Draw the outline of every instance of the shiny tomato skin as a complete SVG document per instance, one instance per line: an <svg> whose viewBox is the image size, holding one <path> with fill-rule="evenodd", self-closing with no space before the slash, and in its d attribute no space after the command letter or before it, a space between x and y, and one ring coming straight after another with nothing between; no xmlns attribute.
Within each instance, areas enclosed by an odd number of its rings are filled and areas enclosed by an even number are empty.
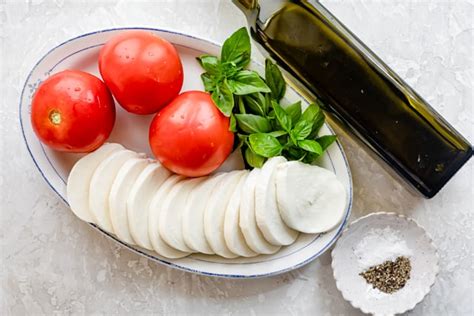
<svg viewBox="0 0 474 316"><path fill-rule="evenodd" d="M143 115L155 113L177 96L181 89L183 82L183 70L180 58L174 46L163 38L146 31L127 31L119 34L109 40L100 51L99 62L100 73L105 82L120 105L129 112Z"/></svg>
<svg viewBox="0 0 474 316"><path fill-rule="evenodd" d="M51 76L41 83L34 95L31 107L31 122L34 131L42 143L58 151L73 152L90 152L101 146L110 135L115 121L115 105L111 94L104 83L98 78L88 73L76 70L65 70Z"/></svg>
<svg viewBox="0 0 474 316"><path fill-rule="evenodd" d="M231 152L233 147L234 135L229 129L230 119L225 117L214 104L209 94L201 91L189 91L181 94L157 114L151 123L149 137L150 146L157 159L167 168L175 173L190 177L204 176L212 172L222 164Z"/></svg>

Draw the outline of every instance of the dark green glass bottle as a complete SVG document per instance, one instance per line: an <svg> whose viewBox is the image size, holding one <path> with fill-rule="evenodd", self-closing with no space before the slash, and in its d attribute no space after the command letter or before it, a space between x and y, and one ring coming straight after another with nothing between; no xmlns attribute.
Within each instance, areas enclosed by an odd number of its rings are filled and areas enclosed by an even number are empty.
<svg viewBox="0 0 474 316"><path fill-rule="evenodd" d="M233 0L245 14L250 26L252 37L267 54L271 57L304 88L322 101L328 111L343 123L404 179L426 197L433 197L443 186L472 156L472 146L413 90L318 2L271 0Z"/></svg>

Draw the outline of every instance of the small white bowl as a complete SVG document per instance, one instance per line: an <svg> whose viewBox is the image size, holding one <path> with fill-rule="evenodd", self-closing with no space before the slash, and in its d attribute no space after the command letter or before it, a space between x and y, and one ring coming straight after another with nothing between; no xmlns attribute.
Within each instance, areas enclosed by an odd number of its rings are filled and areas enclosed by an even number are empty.
<svg viewBox="0 0 474 316"><path fill-rule="evenodd" d="M332 267L337 287L345 299L365 313L379 315L392 315L406 312L414 308L428 293L434 283L439 270L437 250L432 241L423 228L418 225L414 220L398 214L381 212L382 213L372 213L353 222L345 229L332 252ZM387 294L373 288L359 273L366 269L361 268L361 263L354 251L360 241L368 234L371 229L384 229L388 227L395 232L403 240L411 253L409 257L411 265L410 278L403 288L391 294ZM363 251L371 252L371 248Z"/></svg>

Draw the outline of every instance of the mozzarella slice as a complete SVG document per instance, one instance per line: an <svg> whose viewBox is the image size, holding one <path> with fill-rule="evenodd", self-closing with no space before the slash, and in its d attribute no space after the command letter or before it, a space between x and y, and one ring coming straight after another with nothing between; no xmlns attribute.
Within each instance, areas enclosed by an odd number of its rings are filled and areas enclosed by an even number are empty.
<svg viewBox="0 0 474 316"><path fill-rule="evenodd" d="M322 233L330 230L340 223L344 215L346 204L346 194L345 189L341 182L336 178L335 174L326 169L296 161L281 164L277 167L276 176L277 199L280 213L284 222L290 227L301 232L308 233Z"/></svg>
<svg viewBox="0 0 474 316"><path fill-rule="evenodd" d="M67 199L70 207L74 214L82 220L88 222L94 222L94 221L89 208L89 187L94 172L101 162L113 153L124 148L122 145L114 143L106 143L95 151L81 158L73 167L68 177L67 186Z"/></svg>
<svg viewBox="0 0 474 316"><path fill-rule="evenodd" d="M118 172L116 177L112 185L109 197L109 211L111 223L116 236L121 240L129 244L135 244L130 233L127 209L127 200L131 189L136 180L141 172L150 164L150 160L139 158L133 158L125 162Z"/></svg>
<svg viewBox="0 0 474 316"><path fill-rule="evenodd" d="M241 199L242 190L248 176L248 172L245 175L241 177L233 193L227 206L225 214L224 229L224 235L226 244L231 252L239 256L247 257L251 257L259 255L253 251L249 248L241 231L239 225L239 215Z"/></svg>
<svg viewBox="0 0 474 316"><path fill-rule="evenodd" d="M276 246L269 243L264 237L257 225L255 214L255 189L257 180L261 173L261 169L256 168L252 170L247 178L242 191L239 219L240 227L247 244L254 252L262 254L270 254L274 253L280 249L280 246Z"/></svg>
<svg viewBox="0 0 474 316"><path fill-rule="evenodd" d="M184 209L182 217L182 226L183 238L187 246L194 251L207 254L214 254L206 238L204 230L204 215L207 203L214 189L226 174L222 173L211 177L202 182L193 189L188 198L186 207Z"/></svg>
<svg viewBox="0 0 474 316"><path fill-rule="evenodd" d="M224 225L226 208L233 193L240 179L248 171L234 171L226 174L216 187L214 188L208 201L204 215L204 232L211 248L216 254L226 258L236 258L238 255L232 252L227 246L224 235Z"/></svg>
<svg viewBox="0 0 474 316"><path fill-rule="evenodd" d="M189 194L194 188L198 184L205 178L200 178L188 179L175 184L163 201L159 222L159 231L162 239L170 246L183 252L192 252L192 249L188 247L184 241L182 230L182 216Z"/></svg>
<svg viewBox="0 0 474 316"><path fill-rule="evenodd" d="M136 244L144 248L151 250L153 249L148 232L148 226L149 204L154 194L167 178L171 176L170 172L158 162L154 162L145 167L145 168L140 174L133 185L128 196L127 202L128 222L131 235Z"/></svg>
<svg viewBox="0 0 474 316"><path fill-rule="evenodd" d="M153 196L149 206L148 227L148 232L151 243L155 252L162 256L173 259L181 258L189 255L189 252L183 252L169 246L161 237L159 229L160 223L160 216L164 199L175 185L184 179L184 177L176 175L172 175L160 186Z"/></svg>
<svg viewBox="0 0 474 316"><path fill-rule="evenodd" d="M100 163L96 169L92 177L89 190L89 204L90 210L96 224L103 229L108 232L114 233L110 219L109 204L109 197L112 186L118 172L125 162L130 159L139 157L138 153L128 150L121 150L114 153Z"/></svg>
<svg viewBox="0 0 474 316"><path fill-rule="evenodd" d="M281 218L276 199L275 172L277 166L287 161L283 156L270 158L263 166L256 182L255 195L255 212L257 224L265 239L274 245L288 245L293 243L296 239L298 235L298 232L292 229L285 224Z"/></svg>

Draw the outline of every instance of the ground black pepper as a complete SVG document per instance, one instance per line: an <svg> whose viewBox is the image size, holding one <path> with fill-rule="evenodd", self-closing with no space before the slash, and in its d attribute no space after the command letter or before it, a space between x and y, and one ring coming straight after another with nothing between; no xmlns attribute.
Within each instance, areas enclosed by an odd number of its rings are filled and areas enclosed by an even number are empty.
<svg viewBox="0 0 474 316"><path fill-rule="evenodd" d="M379 265L373 266L364 272L359 274L370 284L375 288L386 293L391 294L399 290L405 286L406 282L410 279L411 265L410 261L407 257L401 256L402 257L397 257L395 261L386 261Z"/></svg>

